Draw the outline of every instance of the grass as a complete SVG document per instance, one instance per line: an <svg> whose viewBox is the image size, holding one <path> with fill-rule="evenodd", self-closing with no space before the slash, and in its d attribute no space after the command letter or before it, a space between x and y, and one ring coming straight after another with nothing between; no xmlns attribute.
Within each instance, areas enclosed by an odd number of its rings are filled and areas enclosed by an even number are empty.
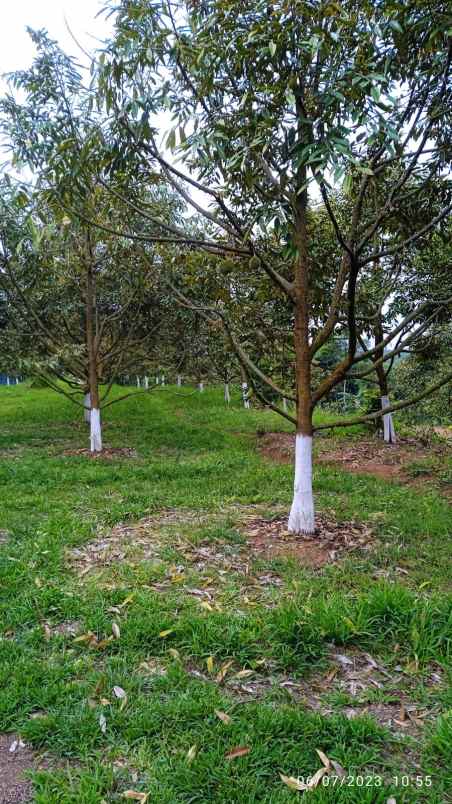
<svg viewBox="0 0 452 804"><path fill-rule="evenodd" d="M172 802L287 802L301 795L284 785L279 775L310 776L321 766L316 747L345 768L350 780L339 788L322 784L308 794L310 802L385 802L392 794L398 802L445 802L450 788L451 701L446 682L450 677L452 611L448 573L450 508L438 491L394 484L320 465L315 472L316 504L342 520L354 519L372 523L377 549L355 554L321 570L306 569L289 559L251 561L248 577L240 569L222 572L215 555L244 555L243 514L248 508L270 517L287 507L291 498L292 467L266 461L258 454L256 431L285 430L285 423L272 412L225 407L215 388L200 395L169 388L107 408L104 435L107 445L134 447L136 459L95 460L63 452L86 446L87 434L77 409L55 393L23 386L0 390L1 419L0 438L1 528L9 533L0 549L1 609L0 672L0 731L19 732L26 741L56 758L51 769L34 774L35 802L87 804L122 801L125 789L149 792L149 801ZM331 650L352 656L370 652L399 686L386 682L351 697L338 686L318 694L326 706L315 712L304 697L292 698L284 678L313 689L331 671ZM69 554L109 535L111 527L154 515L154 553L145 557L133 542L113 563L80 575ZM433 713L415 733L403 736L404 728L390 730L364 711L366 703L399 701L402 696ZM206 567L189 558L198 547L210 551ZM359 698L363 713L349 720L344 709ZM229 761L225 755L236 746L249 746L249 754ZM82 640L57 628L73 621ZM208 606L192 590L213 589ZM416 777L432 775L432 785L417 786ZM159 518L164 510L180 517L169 523ZM221 722L214 710L229 714L231 723ZM120 625L120 638L112 638L112 623ZM278 577L278 586L254 579ZM117 698L113 687L124 689L128 698ZM401 776L409 774L409 787L402 786ZM442 682L429 682L434 671Z"/></svg>

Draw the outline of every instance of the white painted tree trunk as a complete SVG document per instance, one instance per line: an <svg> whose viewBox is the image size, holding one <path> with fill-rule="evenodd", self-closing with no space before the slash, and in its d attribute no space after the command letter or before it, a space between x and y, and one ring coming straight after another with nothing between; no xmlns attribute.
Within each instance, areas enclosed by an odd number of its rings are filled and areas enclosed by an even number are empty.
<svg viewBox="0 0 452 804"><path fill-rule="evenodd" d="M139 389L141 385L139 376L137 376L136 379L136 385Z"/></svg>
<svg viewBox="0 0 452 804"><path fill-rule="evenodd" d="M100 410L96 408L91 408L90 425L90 442L91 452L102 452L102 440L101 425Z"/></svg>
<svg viewBox="0 0 452 804"><path fill-rule="evenodd" d="M158 385L159 383L159 378L157 375L155 378L155 384Z"/></svg>
<svg viewBox="0 0 452 804"><path fill-rule="evenodd" d="M182 380L181 375L177 375L177 385L179 388L182 384Z"/></svg>
<svg viewBox="0 0 452 804"><path fill-rule="evenodd" d="M286 398L283 397L282 402L283 407L283 411L287 413L287 402Z"/></svg>
<svg viewBox="0 0 452 804"><path fill-rule="evenodd" d="M230 402L230 396L229 383L225 383L224 390L224 399L228 405Z"/></svg>
<svg viewBox="0 0 452 804"><path fill-rule="evenodd" d="M10 378L11 377L7 376L7 386L10 386Z"/></svg>
<svg viewBox="0 0 452 804"><path fill-rule="evenodd" d="M310 534L314 533L315 525L312 483L312 436L296 433L294 495L289 517L288 528L289 532L300 534Z"/></svg>
<svg viewBox="0 0 452 804"><path fill-rule="evenodd" d="M396 443L396 437L395 430L393 422L392 413L390 413L383 416L383 423L384 441L388 443ZM389 396L381 396L381 405L382 409L390 405Z"/></svg>
<svg viewBox="0 0 452 804"><path fill-rule="evenodd" d="M15 379L15 383L16 385L19 384L19 379L17 376Z"/></svg>
<svg viewBox="0 0 452 804"><path fill-rule="evenodd" d="M248 385L245 381L242 384L242 396L245 409L249 409L250 407L250 402L248 398Z"/></svg>
<svg viewBox="0 0 452 804"><path fill-rule="evenodd" d="M144 379L144 386L147 391L149 388L149 380L148 376L145 376Z"/></svg>
<svg viewBox="0 0 452 804"><path fill-rule="evenodd" d="M161 380L161 385L164 386L165 386L165 375L162 375Z"/></svg>
<svg viewBox="0 0 452 804"><path fill-rule="evenodd" d="M204 386L203 382L201 382L198 384L199 392L201 392L201 394L204 390Z"/></svg>
<svg viewBox="0 0 452 804"><path fill-rule="evenodd" d="M90 422L91 395L88 391L84 396L84 419L85 423L89 424Z"/></svg>

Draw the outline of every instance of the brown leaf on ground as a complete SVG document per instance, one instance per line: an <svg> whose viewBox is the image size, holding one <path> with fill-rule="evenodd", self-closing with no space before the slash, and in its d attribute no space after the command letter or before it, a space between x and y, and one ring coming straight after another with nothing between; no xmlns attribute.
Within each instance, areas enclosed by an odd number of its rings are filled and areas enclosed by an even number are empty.
<svg viewBox="0 0 452 804"><path fill-rule="evenodd" d="M290 789L298 791L304 791L307 789L307 785L303 782L297 778L290 776L285 775L280 773L280 777L284 784L286 784Z"/></svg>
<svg viewBox="0 0 452 804"><path fill-rule="evenodd" d="M319 749L316 749L316 752L318 755L325 768L329 770L331 766L331 762L324 752Z"/></svg>
<svg viewBox="0 0 452 804"><path fill-rule="evenodd" d="M216 677L217 684L218 683L222 683L226 676L229 669L233 664L233 660L231 660L224 663Z"/></svg>
<svg viewBox="0 0 452 804"><path fill-rule="evenodd" d="M196 756L198 750L196 745L194 745L188 750L187 755L187 760L189 764L193 761Z"/></svg>
<svg viewBox="0 0 452 804"><path fill-rule="evenodd" d="M237 746L232 749L227 753L225 755L226 760L230 760L244 756L250 753L251 748L247 746Z"/></svg>
<svg viewBox="0 0 452 804"><path fill-rule="evenodd" d="M312 537L295 535L287 532L287 515L270 520L259 518L248 521L242 532L248 537L248 546L255 553L268 559L283 557L295 558L303 565L316 568L328 563L334 563L346 553L357 549L369 551L373 546L372 531L368 524L353 521L347 522L337 522L332 516L320 511L316 516L316 530Z"/></svg>
<svg viewBox="0 0 452 804"><path fill-rule="evenodd" d="M216 716L225 724L228 725L232 722L232 718L229 715L224 712L220 710L214 710Z"/></svg>

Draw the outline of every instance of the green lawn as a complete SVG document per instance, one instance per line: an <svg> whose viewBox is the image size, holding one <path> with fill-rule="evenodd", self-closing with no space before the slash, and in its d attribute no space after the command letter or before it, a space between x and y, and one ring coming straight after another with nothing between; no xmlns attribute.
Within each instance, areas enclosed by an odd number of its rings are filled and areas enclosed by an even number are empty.
<svg viewBox="0 0 452 804"><path fill-rule="evenodd" d="M88 445L79 410L51 391L0 387L1 529L7 532L0 548L1 593L0 650L0 732L18 732L29 745L51 753L51 769L34 774L35 803L87 804L124 801L125 790L149 793L149 802L263 802L277 804L307 796L310 802L418 802L445 802L450 784L452 725L450 686L451 646L450 549L451 513L446 500L434 489L399 485L322 466L315 471L316 505L343 520L367 521L374 531L374 550L354 553L323 569L304 569L293 559L266 560L247 557L243 521L251 513L269 518L290 506L292 467L263 459L258 452L256 431L286 429L281 419L268 411L243 411L238 400L227 410L217 389L198 394L169 388L122 402L106 409L104 439L109 446L134 448L137 457L106 461L62 453ZM322 766L316 748L343 767L347 775L334 786L334 772L309 793L292 791L279 777L310 777ZM149 518L145 528L115 528L117 549L106 563L96 552L110 544L111 528ZM376 662L342 686L347 659L361 664L366 653ZM389 728L374 713L386 708L400 721ZM226 758L237 746L251 749L241 757ZM214 711L230 716L226 724Z"/></svg>

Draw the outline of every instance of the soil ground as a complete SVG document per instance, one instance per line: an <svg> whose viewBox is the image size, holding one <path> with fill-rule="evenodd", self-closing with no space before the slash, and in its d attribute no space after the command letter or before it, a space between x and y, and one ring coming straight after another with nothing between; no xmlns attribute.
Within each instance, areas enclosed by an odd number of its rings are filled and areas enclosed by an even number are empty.
<svg viewBox="0 0 452 804"><path fill-rule="evenodd" d="M371 475L386 480L394 480L405 484L436 483L438 479L435 470L435 458L438 463L452 454L452 442L446 439L439 443L425 446L415 438L400 438L396 444L387 444L380 438L355 438L329 439L318 437L315 442L315 460L322 464L335 465L351 473ZM259 437L258 444L261 455L275 462L288 463L293 461L295 441L295 437L292 433L282 432L269 432ZM446 497L452 496L452 483L442 481L438 487ZM413 465L418 467L419 473L409 471Z"/></svg>

